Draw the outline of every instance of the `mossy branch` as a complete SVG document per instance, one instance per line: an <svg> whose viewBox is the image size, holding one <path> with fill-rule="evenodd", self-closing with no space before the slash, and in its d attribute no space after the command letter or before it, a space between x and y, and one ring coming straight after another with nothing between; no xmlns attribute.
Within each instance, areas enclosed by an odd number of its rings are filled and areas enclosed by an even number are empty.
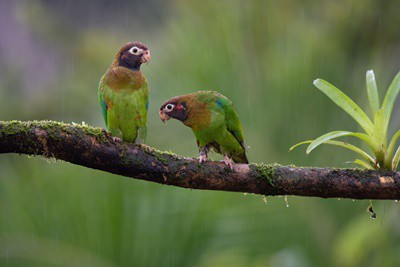
<svg viewBox="0 0 400 267"><path fill-rule="evenodd" d="M10 122L0 122L0 153L15 153L50 157L91 168L138 179L169 185L187 188L241 192L251 193L263 195L287 195L310 196L326 198L379 199L400 199L400 176L398 172L350 169L316 168L305 168L289 166L258 164L235 164L233 172L221 162L210 162L199 164L196 159L185 158L166 152L162 152L143 145L141 146L115 141L102 129L78 124L70 124L48 121L36 121L30 122L12 121Z"/></svg>

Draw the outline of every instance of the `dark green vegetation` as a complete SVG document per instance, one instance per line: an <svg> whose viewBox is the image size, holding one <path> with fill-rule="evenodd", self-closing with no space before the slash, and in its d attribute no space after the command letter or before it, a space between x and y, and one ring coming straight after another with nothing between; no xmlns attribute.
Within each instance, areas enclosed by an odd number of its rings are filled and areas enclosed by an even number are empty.
<svg viewBox="0 0 400 267"><path fill-rule="evenodd" d="M120 45L131 40L141 40L150 47L153 62L143 69L151 88L147 144L185 156L197 156L198 152L190 129L172 121L166 126L159 121L157 110L164 100L176 95L202 90L217 90L230 98L235 105L242 123L250 162L276 162L287 165L346 167L346 162L355 158L353 153L330 146L322 147L306 158L303 151L287 152L289 146L299 141L341 128L356 131L353 120L313 87L312 81L319 76L333 83L363 107L369 105L364 86L365 70L374 69L379 89L386 89L400 68L398 57L400 44L398 1L231 1L187 1L143 2L119 1L113 5L105 1L93 1L33 1L2 1L0 11L3 18L10 22L0 28L2 41L0 83L0 120L23 120L46 119L104 127L96 96L98 81ZM290 197L288 209L283 198L269 197L266 206L261 197L236 193L192 191L123 178L51 160L30 159L16 155L0 155L0 265L9 266L203 266L400 266L400 223L399 206L393 201L373 202L378 219L372 220L367 210L369 201L333 200ZM387 136L392 136L400 126L400 106L396 104ZM30 38L22 42L9 36ZM13 3L8 10L5 3Z"/></svg>

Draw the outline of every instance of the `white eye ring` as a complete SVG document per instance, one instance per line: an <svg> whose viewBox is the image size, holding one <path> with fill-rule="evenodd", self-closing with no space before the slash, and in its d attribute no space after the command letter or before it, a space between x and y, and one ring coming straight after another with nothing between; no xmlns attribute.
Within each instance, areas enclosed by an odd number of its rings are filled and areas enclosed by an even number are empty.
<svg viewBox="0 0 400 267"><path fill-rule="evenodd" d="M137 47L138 46L133 46L130 50L129 48L129 53L134 54L132 55L137 55L141 53L143 50Z"/></svg>
<svg viewBox="0 0 400 267"><path fill-rule="evenodd" d="M169 112L172 111L175 105L171 104L167 104L165 107L165 110Z"/></svg>

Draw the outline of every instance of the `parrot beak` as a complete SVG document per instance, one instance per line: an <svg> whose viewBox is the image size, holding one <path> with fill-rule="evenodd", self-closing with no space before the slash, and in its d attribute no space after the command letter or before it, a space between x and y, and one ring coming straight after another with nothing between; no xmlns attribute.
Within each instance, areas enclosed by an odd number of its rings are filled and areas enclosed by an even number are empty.
<svg viewBox="0 0 400 267"><path fill-rule="evenodd" d="M150 55L150 51L146 50L142 55L141 60L140 58L141 63L148 63L151 59Z"/></svg>
<svg viewBox="0 0 400 267"><path fill-rule="evenodd" d="M161 110L160 109L159 114L160 118L163 123L164 123L171 118L166 114L166 113Z"/></svg>

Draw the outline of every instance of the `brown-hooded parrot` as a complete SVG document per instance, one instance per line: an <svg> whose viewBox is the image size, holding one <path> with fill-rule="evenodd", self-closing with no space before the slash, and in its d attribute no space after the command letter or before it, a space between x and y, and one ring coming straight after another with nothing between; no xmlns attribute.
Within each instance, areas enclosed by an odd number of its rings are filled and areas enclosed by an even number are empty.
<svg viewBox="0 0 400 267"><path fill-rule="evenodd" d="M147 46L139 42L129 42L121 47L115 56L113 61L108 69L101 79L98 88L98 97L107 129L111 132L114 137L122 137L123 141L140 143L145 141L147 130L147 114L149 103L149 91L147 81L140 69L142 63L146 63L150 61L150 53Z"/></svg>
<svg viewBox="0 0 400 267"><path fill-rule="evenodd" d="M219 93L212 91L201 91L190 94L173 97L161 106L159 113L160 117L163 122L172 118L179 120L185 125L191 128L196 138L200 153L199 163L206 162L208 153L211 148L224 156L224 162L233 169L232 160L237 163L248 163L242 128L236 111L231 101L226 97Z"/></svg>

